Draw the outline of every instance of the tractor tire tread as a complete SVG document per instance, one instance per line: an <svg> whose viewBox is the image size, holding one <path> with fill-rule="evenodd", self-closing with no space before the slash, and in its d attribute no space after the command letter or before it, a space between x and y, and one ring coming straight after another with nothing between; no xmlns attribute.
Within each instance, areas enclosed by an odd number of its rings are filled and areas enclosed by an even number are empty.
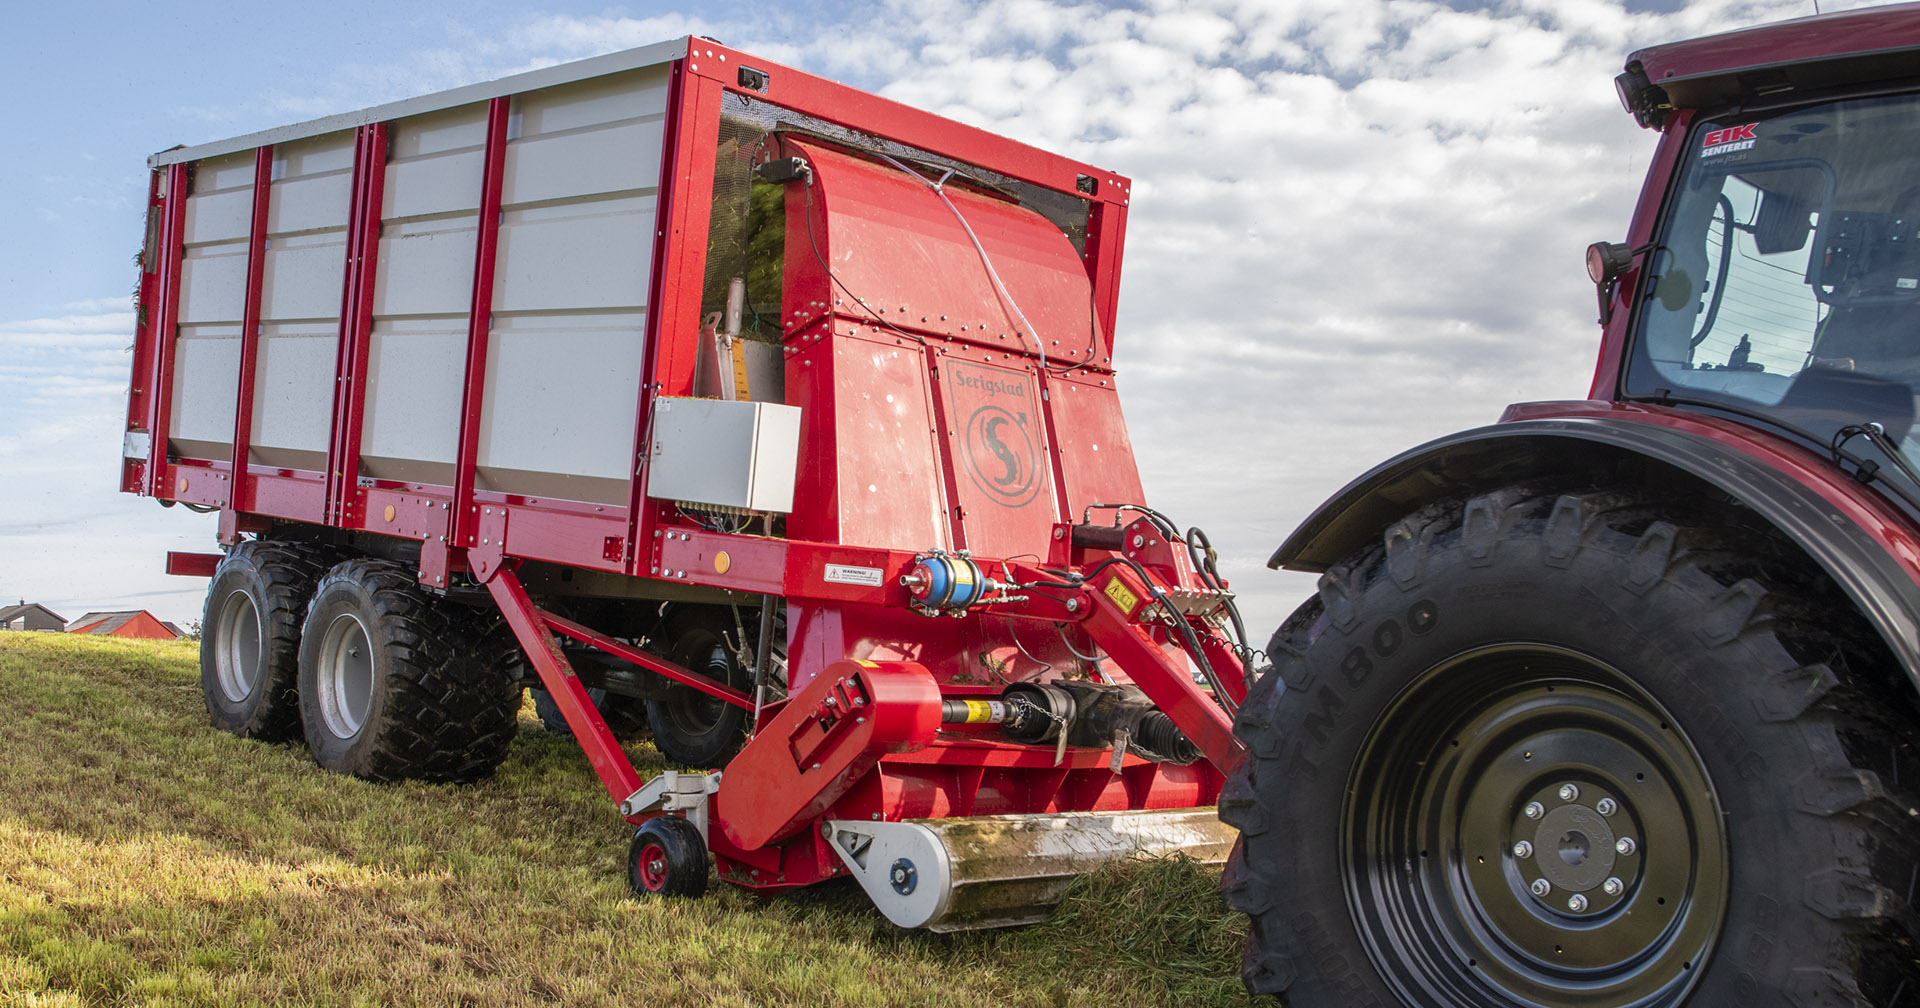
<svg viewBox="0 0 1920 1008"><path fill-rule="evenodd" d="M1362 597L1384 577L1403 587L1420 581L1427 558L1456 549L1468 566L1490 563L1496 552L1521 550L1550 568L1565 568L1586 550L1608 554L1626 592L1644 596L1666 593L1666 612L1705 611L1696 635L1702 649L1740 648L1770 658L1757 683L1721 687L1751 690L1758 720L1786 725L1803 736L1816 761L1787 786L1796 814L1825 821L1802 829L1840 857L1807 880L1800 913L1783 908L1779 931L1837 961L1794 970L1776 989L1785 997L1748 1004L1799 1004L1797 997L1818 996L1821 1004L1865 1004L1894 990L1917 994L1915 887L1920 877L1919 760L1914 751L1915 709L1903 683L1875 673L1896 667L1835 586L1760 521L1697 502L1682 505L1632 488L1533 485L1433 503L1408 516L1325 572L1318 592L1281 624L1268 648L1275 669L1256 683L1237 717L1236 729L1250 756L1224 787L1219 814L1243 832L1224 875L1227 904L1251 917L1242 975L1251 993L1285 995L1294 1008L1371 1003L1360 991L1339 994L1317 966L1340 954L1317 924L1305 926L1294 898L1305 884L1326 884L1294 866L1288 839L1302 810L1275 808L1290 774L1289 759L1308 700L1323 686L1307 658L1323 632L1356 623Z"/></svg>

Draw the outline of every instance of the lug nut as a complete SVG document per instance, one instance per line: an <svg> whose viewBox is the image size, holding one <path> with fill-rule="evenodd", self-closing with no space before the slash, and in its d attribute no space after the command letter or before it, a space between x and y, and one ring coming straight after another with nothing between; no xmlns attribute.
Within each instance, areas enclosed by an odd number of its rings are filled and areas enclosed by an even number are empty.
<svg viewBox="0 0 1920 1008"><path fill-rule="evenodd" d="M1615 849L1618 854L1623 855L1630 855L1636 852L1637 845L1634 839L1630 837L1620 837L1615 844Z"/></svg>
<svg viewBox="0 0 1920 1008"><path fill-rule="evenodd" d="M1567 802L1571 802L1577 799L1579 794L1579 790L1575 784L1568 783L1560 786L1557 793L1560 800Z"/></svg>
<svg viewBox="0 0 1920 1008"><path fill-rule="evenodd" d="M1523 811L1525 816L1530 819L1540 819L1544 813L1544 807L1538 802L1529 802L1525 807Z"/></svg>
<svg viewBox="0 0 1920 1008"><path fill-rule="evenodd" d="M1530 891L1535 895L1539 897L1544 897L1551 893L1552 887L1550 883L1544 879L1537 879L1530 885Z"/></svg>
<svg viewBox="0 0 1920 1008"><path fill-rule="evenodd" d="M1604 816L1610 816L1616 812L1618 808L1617 803L1611 798L1602 798L1595 804L1595 810L1600 814Z"/></svg>
<svg viewBox="0 0 1920 1008"><path fill-rule="evenodd" d="M1532 856L1533 852L1533 845L1528 841L1523 840L1516 842L1513 846L1512 851L1515 857L1520 858L1528 858Z"/></svg>
<svg viewBox="0 0 1920 1008"><path fill-rule="evenodd" d="M1608 878L1603 882L1602 887L1603 892L1611 896L1617 896L1623 891L1624 885L1620 879L1616 878Z"/></svg>
<svg viewBox="0 0 1920 1008"><path fill-rule="evenodd" d="M1589 904L1585 896L1576 893L1569 897L1567 904L1568 908L1571 912L1578 913L1584 912Z"/></svg>

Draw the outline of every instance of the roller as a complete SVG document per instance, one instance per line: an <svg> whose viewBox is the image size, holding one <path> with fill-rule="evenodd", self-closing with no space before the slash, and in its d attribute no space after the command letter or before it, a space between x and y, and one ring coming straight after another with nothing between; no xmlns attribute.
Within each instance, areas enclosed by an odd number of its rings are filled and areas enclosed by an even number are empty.
<svg viewBox="0 0 1920 1008"><path fill-rule="evenodd" d="M1075 877L1114 860L1182 853L1208 865L1224 863L1238 832L1220 822L1215 808L1207 807L1142 811L1076 812L920 819L892 822L829 820L824 826L829 843L885 916L896 925L945 932L1019 925L1044 920Z"/></svg>

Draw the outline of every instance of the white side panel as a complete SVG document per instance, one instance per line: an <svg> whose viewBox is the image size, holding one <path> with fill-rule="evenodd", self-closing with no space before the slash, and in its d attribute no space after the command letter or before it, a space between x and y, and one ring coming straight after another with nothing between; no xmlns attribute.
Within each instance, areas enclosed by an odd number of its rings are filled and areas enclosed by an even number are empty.
<svg viewBox="0 0 1920 1008"><path fill-rule="evenodd" d="M345 230L351 197L351 167L327 175L275 181L274 196L268 219L270 235L288 235L321 230Z"/></svg>
<svg viewBox="0 0 1920 1008"><path fill-rule="evenodd" d="M188 458L230 460L234 429L240 343L238 325L181 325L176 343L169 439L172 452Z"/></svg>
<svg viewBox="0 0 1920 1008"><path fill-rule="evenodd" d="M472 280L477 232L474 213L454 218L444 218L418 222L388 222L379 245L379 272L375 286L374 314L376 321L393 316L458 315L464 320L471 304Z"/></svg>
<svg viewBox="0 0 1920 1008"><path fill-rule="evenodd" d="M625 504L635 459L632 439L638 408L667 80L664 68L648 68L525 94L516 99L507 155L494 299L495 312L479 444L479 486L499 491L613 504Z"/></svg>
<svg viewBox="0 0 1920 1008"><path fill-rule="evenodd" d="M663 115L667 106L669 77L667 65L661 64L520 93L514 100L510 137L528 137L603 128L607 125L648 116ZM656 150L648 160L659 158Z"/></svg>
<svg viewBox="0 0 1920 1008"><path fill-rule="evenodd" d="M471 105L397 122L392 129L369 350L369 369L361 449L363 474L377 478L451 485L457 448L486 134L486 105Z"/></svg>
<svg viewBox="0 0 1920 1008"><path fill-rule="evenodd" d="M363 473L377 478L451 485L456 458L466 342L465 317L456 320L408 319L376 323L370 339L366 417L362 443Z"/></svg>
<svg viewBox="0 0 1920 1008"><path fill-rule="evenodd" d="M497 319L490 347L478 460L478 483L487 489L624 505L634 456L632 441L637 414L645 315L637 313L606 315L550 315Z"/></svg>
<svg viewBox="0 0 1920 1008"><path fill-rule="evenodd" d="M202 162L196 169L194 186L185 207L178 327L174 349L169 450L186 458L229 460L238 388L240 322L244 309L247 256L252 214L253 162L249 154L235 154Z"/></svg>
<svg viewBox="0 0 1920 1008"><path fill-rule="evenodd" d="M250 234L252 207L252 174L249 170L244 188L210 192L201 187L205 181L204 173L196 179L197 185L186 207L183 235L184 244L189 247L217 241L245 240Z"/></svg>
<svg viewBox="0 0 1920 1008"><path fill-rule="evenodd" d="M592 131L526 139L508 146L505 179L511 187L503 192L503 202L513 204L622 191L637 188L657 188L659 182L658 163L664 138L664 120L655 119L618 123Z"/></svg>
<svg viewBox="0 0 1920 1008"><path fill-rule="evenodd" d="M265 465L312 470L324 469L329 442L351 190L354 135L342 131L276 146L262 297L262 322L258 348L250 461Z"/></svg>
<svg viewBox="0 0 1920 1008"><path fill-rule="evenodd" d="M651 195L506 211L502 215L495 289L495 309L498 313L579 308L640 308L645 304L651 269L651 257L656 201Z"/></svg>
<svg viewBox="0 0 1920 1008"><path fill-rule="evenodd" d="M479 203L486 134L486 105L472 105L396 122L390 135L383 216L388 221L457 212L476 212Z"/></svg>
<svg viewBox="0 0 1920 1008"><path fill-rule="evenodd" d="M245 241L185 248L182 263L179 320L182 324L205 322L239 322L243 316L248 248Z"/></svg>
<svg viewBox="0 0 1920 1008"><path fill-rule="evenodd" d="M267 465L314 470L324 468L329 439L338 332L335 322L317 323L263 323L259 341L251 460Z"/></svg>

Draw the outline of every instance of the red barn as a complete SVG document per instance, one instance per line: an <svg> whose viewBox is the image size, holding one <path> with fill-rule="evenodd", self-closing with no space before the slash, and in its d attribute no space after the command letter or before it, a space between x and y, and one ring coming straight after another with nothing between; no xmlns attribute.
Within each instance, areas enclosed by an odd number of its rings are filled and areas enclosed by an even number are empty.
<svg viewBox="0 0 1920 1008"><path fill-rule="evenodd" d="M71 623L70 633L106 635L127 638L158 639L174 639L183 635L172 624L161 621L145 610L111 612L89 612Z"/></svg>

